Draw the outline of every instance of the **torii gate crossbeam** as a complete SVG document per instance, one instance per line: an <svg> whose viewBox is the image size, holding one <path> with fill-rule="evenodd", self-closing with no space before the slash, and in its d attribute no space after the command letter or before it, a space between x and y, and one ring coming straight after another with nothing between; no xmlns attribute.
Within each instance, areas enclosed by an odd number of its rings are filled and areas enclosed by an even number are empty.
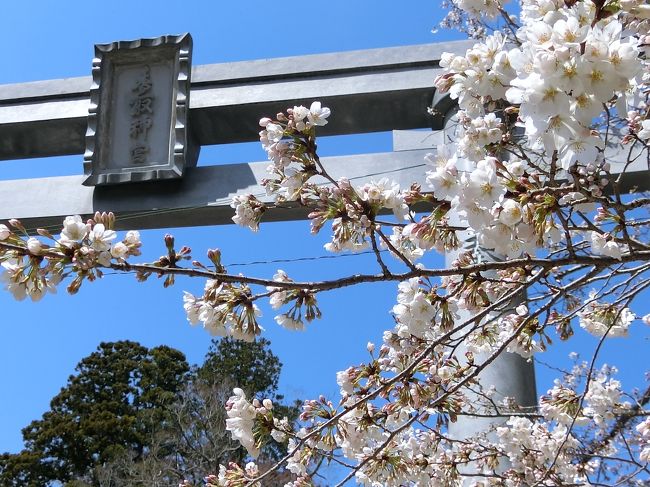
<svg viewBox="0 0 650 487"><path fill-rule="evenodd" d="M189 117L191 135L197 145L252 141L258 138L258 119L295 105L318 99L334 110L331 123L318 129L322 136L417 128L443 129L446 112L453 107L445 97L437 107L441 112L432 117L426 113L434 96L433 79L440 73L439 60L444 51L464 53L472 41L456 41L444 43L198 66L193 67ZM29 228L59 226L63 217L73 214L90 215L97 211L113 210L129 218L122 223L130 228L157 228L231 223L229 203L234 195L242 193L265 194L261 184L267 162L254 163L188 168L182 180L103 187L83 187L83 176L72 176L0 181L0 220L19 217ZM0 160L32 158L84 153L91 77L0 85ZM416 181L424 186L422 156L444 140L442 132L432 134L400 132L395 135L393 153L346 156L323 159L333 175L352 177L362 184L364 175L389 174L404 186ZM621 190L626 191L642 184L642 189L650 188L646 161L639 161L627 169ZM305 219L305 212L294 208L271 209L265 218L272 220Z"/></svg>

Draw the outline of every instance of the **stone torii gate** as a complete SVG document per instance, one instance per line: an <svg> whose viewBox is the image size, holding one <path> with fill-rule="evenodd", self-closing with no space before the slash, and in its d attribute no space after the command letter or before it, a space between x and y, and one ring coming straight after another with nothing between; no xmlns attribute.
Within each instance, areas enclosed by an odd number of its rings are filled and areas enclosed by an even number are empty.
<svg viewBox="0 0 650 487"><path fill-rule="evenodd" d="M192 68L187 117L188 139L197 146L252 141L259 139L257 121L263 116L272 115L294 105L319 100L334 111L330 123L318 131L322 135L354 134L393 130L393 152L323 158L322 162L334 178L345 176L361 184L384 173L406 188L415 181L424 185L423 156L445 140L445 123L453 112L454 104L446 97L436 96L432 81L441 71L439 60L444 51L462 54L474 43L468 40L444 43L198 66ZM186 168L179 179L111 185L84 186L85 175L0 181L0 220L19 218L27 228L58 227L65 216L76 214L90 216L96 211L112 211L127 219L129 228L155 228L210 225L231 223L230 200L237 194L254 193L266 202L261 184L268 161ZM81 77L0 86L0 160L23 159L84 153L93 78ZM512 354L503 354L481 375L484 385L494 385L501 396L513 396L521 405L536 405L535 377L532 364ZM464 418L451 427L450 434L458 439L482 430L495 422L487 418ZM650 188L647 168L640 161L627 170L621 189L627 190L641 183ZM271 221L303 219L307 214L296 206L279 210L271 206L264 217ZM433 105L436 115L428 115L427 108Z"/></svg>
<svg viewBox="0 0 650 487"><path fill-rule="evenodd" d="M426 114L434 95L433 80L441 72L438 62L443 51L462 53L472 44L466 40L446 43L198 66L193 67L187 120L191 138L198 146L253 141L258 139L260 117L276 113L296 104L320 100L334 112L331 122L318 132L324 136L422 128L442 129L445 112L452 106L445 97L437 105L442 115L435 117ZM261 184L268 162L246 164L188 167L183 177L177 180L107 186L83 186L84 175L0 181L0 220L17 217L28 227L58 225L67 214L91 215L99 209L129 216L129 227L142 229L231 223L230 198L239 193L265 194ZM80 77L0 86L0 160L23 159L84 153L92 78ZM386 172L405 185L423 180L422 164L424 155L441 139L428 133L417 133L418 146L409 142L409 134L395 133L397 152L325 158L324 162L332 175L352 177ZM264 215L267 220L288 220L306 217L300 210L270 210ZM158 209L175 209L179 211L151 214Z"/></svg>

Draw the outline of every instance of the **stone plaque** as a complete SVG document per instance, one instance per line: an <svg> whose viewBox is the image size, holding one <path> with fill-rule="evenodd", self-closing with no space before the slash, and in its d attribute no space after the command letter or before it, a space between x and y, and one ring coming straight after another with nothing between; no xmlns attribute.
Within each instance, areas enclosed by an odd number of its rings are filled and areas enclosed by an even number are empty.
<svg viewBox="0 0 650 487"><path fill-rule="evenodd" d="M192 38L188 33L177 36L164 36L156 38L96 45L92 71L93 83L90 92L90 102L84 159L85 185L102 185L181 178L185 167L195 165L198 152L188 146L188 117L190 90Z"/></svg>

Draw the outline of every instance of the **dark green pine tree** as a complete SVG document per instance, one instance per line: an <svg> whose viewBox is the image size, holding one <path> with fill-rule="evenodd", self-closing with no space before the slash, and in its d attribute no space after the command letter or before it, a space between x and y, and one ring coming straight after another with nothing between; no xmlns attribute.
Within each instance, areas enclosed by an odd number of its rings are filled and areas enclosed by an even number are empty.
<svg viewBox="0 0 650 487"><path fill-rule="evenodd" d="M0 487L42 487L57 482L69 487L136 487L175 486L186 478L198 485L206 474L217 472L220 463L245 460L246 452L225 429L225 402L235 386L243 388L249 397L270 398L277 404L276 415L295 421L299 408L281 404L282 398L277 392L281 363L268 348L269 342L263 339L252 344L224 338L213 343L202 365L190 369L183 353L164 345L149 349L135 342L102 343L95 352L81 361L65 387L51 400L51 410L22 430L26 448L21 453L0 455ZM286 451L285 446L272 442L262 449L259 461L271 463ZM287 480L282 472L276 480L280 486Z"/></svg>
<svg viewBox="0 0 650 487"><path fill-rule="evenodd" d="M142 455L150 438L166 421L165 412L183 386L189 370L184 354L164 345L149 349L129 340L112 343L101 343L97 350L80 362L66 385L51 401L49 411L22 430L26 449L16 455L4 454L0 461L0 485L42 486L53 480L64 482L87 475L92 468L107 461L126 450Z"/></svg>

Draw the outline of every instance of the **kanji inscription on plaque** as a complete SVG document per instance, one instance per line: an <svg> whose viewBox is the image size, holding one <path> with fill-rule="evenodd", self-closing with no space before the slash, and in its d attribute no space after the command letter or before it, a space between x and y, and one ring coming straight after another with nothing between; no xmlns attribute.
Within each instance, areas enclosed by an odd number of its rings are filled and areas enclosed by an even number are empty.
<svg viewBox="0 0 650 487"><path fill-rule="evenodd" d="M177 178L182 177L184 168L195 164L195 160L188 160L188 155L196 151L188 151L188 116L190 88L192 42L189 33L178 36L164 36L156 38L96 45L93 66L93 81L84 159L85 185L103 185Z"/></svg>

